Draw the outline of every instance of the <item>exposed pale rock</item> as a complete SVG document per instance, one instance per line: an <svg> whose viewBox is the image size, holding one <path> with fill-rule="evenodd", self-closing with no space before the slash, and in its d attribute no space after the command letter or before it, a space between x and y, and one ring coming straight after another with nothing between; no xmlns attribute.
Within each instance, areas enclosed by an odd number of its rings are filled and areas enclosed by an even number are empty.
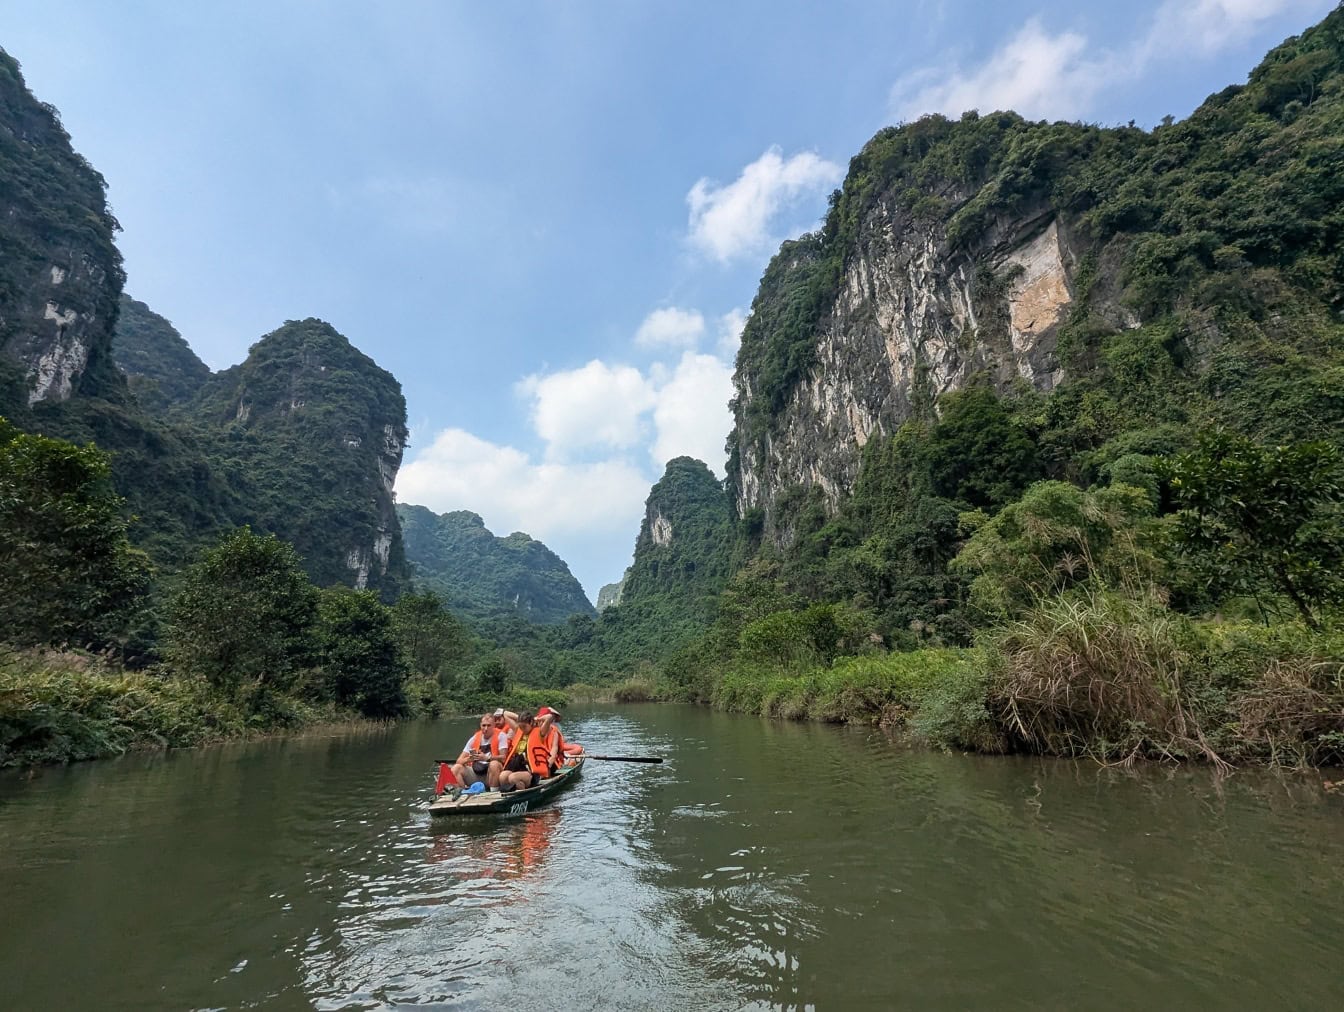
<svg viewBox="0 0 1344 1012"><path fill-rule="evenodd" d="M658 545L669 545L672 540L672 525L668 519L660 513L654 516L650 529L650 533L654 543Z"/></svg>
<svg viewBox="0 0 1344 1012"><path fill-rule="evenodd" d="M1059 223L1050 212L999 222L987 231L974 253L950 250L941 223L921 222L894 204L878 202L861 228L859 246L849 255L834 304L817 326L813 366L792 390L764 434L750 438L745 421L755 395L750 377L740 371L734 376L738 469L733 490L739 514L759 506L769 515L779 492L798 484L820 489L833 509L853 488L863 446L877 434L890 434L918 411L932 411L940 394L960 388L972 374L987 373L1002 390L1023 379L1040 390L1049 390L1063 378L1055 353L1057 331L1068 315L1073 297L1070 278L1078 259ZM990 276L1008 280L1000 289L985 282Z"/></svg>

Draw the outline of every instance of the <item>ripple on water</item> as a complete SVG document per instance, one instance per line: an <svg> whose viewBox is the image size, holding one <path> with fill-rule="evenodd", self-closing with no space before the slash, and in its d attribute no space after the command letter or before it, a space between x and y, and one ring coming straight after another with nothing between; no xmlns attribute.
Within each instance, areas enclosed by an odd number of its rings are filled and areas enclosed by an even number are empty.
<svg viewBox="0 0 1344 1012"><path fill-rule="evenodd" d="M524 819L478 826L435 826L424 812L435 753L466 736L430 724L343 742L300 742L53 773L0 806L0 972L12 1007L80 1007L77 997L98 994L114 1006L153 993L164 1007L310 1006L338 1010L433 1005L487 1009L539 994L561 1008L924 1007L1339 1007L1338 939L1344 938L1344 802L1307 783L1242 775L1220 784L1198 769L1119 776L1077 765L915 753L858 730L761 722L693 709L631 708L575 721L570 735L612 754L665 754L663 766L589 763L577 788ZM98 925L71 942L70 923Z"/></svg>

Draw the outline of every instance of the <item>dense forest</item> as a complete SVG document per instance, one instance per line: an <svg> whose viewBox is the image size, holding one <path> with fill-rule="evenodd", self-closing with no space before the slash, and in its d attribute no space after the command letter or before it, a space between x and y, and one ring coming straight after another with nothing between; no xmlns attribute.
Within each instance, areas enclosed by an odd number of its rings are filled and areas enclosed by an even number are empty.
<svg viewBox="0 0 1344 1012"><path fill-rule="evenodd" d="M619 601L595 615L561 560L523 533L496 539L475 515L392 506L391 487L405 442L405 408L397 382L320 320L291 321L258 342L242 365L211 375L166 321L123 297L102 182L23 88L10 59L0 149L11 184L2 241L24 251L1 280L0 521L5 526L2 600L17 603L0 672L0 763L105 754L142 742L177 743L349 714L380 718L543 698L679 699L778 717L885 722L941 747L1132 758L1329 763L1344 760L1344 17L1339 8L1184 119L1149 129L1029 121L1011 112L928 117L880 131L855 158L818 231L787 242L765 270L738 353L726 482L697 460L675 458L652 490ZM53 260L79 221L102 268L82 278ZM75 322L52 331L33 309L60 287Z"/></svg>

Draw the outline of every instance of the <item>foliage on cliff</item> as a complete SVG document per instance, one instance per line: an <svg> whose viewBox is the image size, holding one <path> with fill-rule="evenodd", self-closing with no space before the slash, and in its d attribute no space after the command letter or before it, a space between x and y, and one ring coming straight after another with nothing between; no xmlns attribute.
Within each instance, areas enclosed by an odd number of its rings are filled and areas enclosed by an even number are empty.
<svg viewBox="0 0 1344 1012"><path fill-rule="evenodd" d="M142 405L156 414L163 414L172 406L182 404L192 399L211 376L211 370L196 355L185 340L167 319L154 312L144 303L123 294L114 334L112 354L117 366L128 378L131 391Z"/></svg>
<svg viewBox="0 0 1344 1012"><path fill-rule="evenodd" d="M175 416L201 439L212 465L238 494L245 510L237 520L271 532L296 546L310 575L319 585L352 584L362 567L367 586L391 599L407 577L391 488L406 439L405 406L399 383L324 321L290 321L253 345L245 362L211 376L195 399L179 408ZM380 559L372 547L380 544L385 555Z"/></svg>
<svg viewBox="0 0 1344 1012"><path fill-rule="evenodd" d="M1148 335L1236 400L1229 414L1274 421L1278 406L1269 409L1246 385L1273 392L1305 369L1303 359L1337 347L1326 322L1344 306L1344 211L1344 13L1337 9L1319 25L1273 50L1243 86L1231 86L1211 97L1187 119L1149 130L1026 121L1012 112L968 113L956 122L937 115L879 132L854 159L819 232L785 244L766 271L738 352L739 384L753 393L738 421L748 439L762 439L813 362L817 338L835 301L846 264L861 253L879 212L907 222L924 222L941 244L940 256L978 262L994 254L982 245L993 222L1056 216L1095 255L1083 257L1072 280L1079 305L1062 343L1069 375L1079 379L1100 369L1123 375L1133 340L1108 348L1118 323L1089 311L1088 288L1099 282L1143 321L1162 321L1164 333ZM1338 431L1340 408L1325 395L1330 383L1320 376L1317 392L1300 391L1287 425L1313 424L1318 430ZM1241 346L1235 362L1209 360L1227 344ZM993 272L977 272L974 286L993 285ZM1310 418L1314 406L1328 408L1326 417Z"/></svg>
<svg viewBox="0 0 1344 1012"><path fill-rule="evenodd" d="M703 462L684 456L669 461L660 480L651 487L636 543L633 560L624 578L620 603L603 610L592 652L611 661L623 656L660 657L707 630L717 608L717 598L727 577L734 540L731 504L721 483Z"/></svg>
<svg viewBox="0 0 1344 1012"><path fill-rule="evenodd" d="M573 614L591 616L596 612L566 564L542 543L520 532L497 538L485 526L481 516L464 510L437 515L421 505L397 504L407 559L412 566L416 585L439 594L450 609L487 627L495 620L519 617L538 624L561 624Z"/></svg>
<svg viewBox="0 0 1344 1012"><path fill-rule="evenodd" d="M26 88L17 61L0 49L0 252L0 413L18 422L30 388L26 367L41 349L29 346L42 335L56 330L46 315L53 297L62 311L111 326L124 277L121 257L113 238L120 227L107 205L105 180L73 148L54 108L37 100ZM94 374L106 366L111 334L105 330L92 333L85 374Z"/></svg>

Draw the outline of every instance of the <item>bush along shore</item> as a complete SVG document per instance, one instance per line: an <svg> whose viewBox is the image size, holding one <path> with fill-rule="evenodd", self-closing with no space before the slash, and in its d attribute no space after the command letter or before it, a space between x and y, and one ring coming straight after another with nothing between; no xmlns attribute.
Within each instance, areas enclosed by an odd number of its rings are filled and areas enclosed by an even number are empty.
<svg viewBox="0 0 1344 1012"><path fill-rule="evenodd" d="M1180 456L1148 460L1135 482L1087 489L1059 481L1039 481L999 512L964 511L957 520L959 549L940 575L950 603L939 617L882 635L875 631L871 613L849 601L810 604L789 592L780 563L758 558L731 579L709 634L669 657L653 673L651 695L708 703L728 710L788 718L899 724L932 745L991 752L1017 751L1094 758L1103 762L1192 759L1221 766L1249 762L1320 766L1344 762L1344 531L1339 452L1327 443L1269 448L1213 433Z"/></svg>
<svg viewBox="0 0 1344 1012"><path fill-rule="evenodd" d="M403 593L390 605L372 591L314 587L291 544L243 527L228 532L168 582L159 578L146 555L129 544L125 502L112 491L108 459L100 449L20 432L0 419L0 597L7 615L0 637L0 767L107 757L138 748L180 747L348 721L370 722L455 713L484 707L564 705L562 694L514 686L514 669L449 613L434 594Z"/></svg>
<svg viewBox="0 0 1344 1012"><path fill-rule="evenodd" d="M775 718L870 723L902 729L914 740L936 747L993 753L1024 752L1088 758L1107 763L1144 759L1205 761L1221 767L1256 761L1292 766L1341 764L1344 754L1344 633L1338 626L1317 633L1296 622L1270 626L1248 622L1198 622L1171 615L1167 610L1108 595L1056 601L998 633L985 648L941 648L837 658L832 664L782 668L738 663L723 669L707 702L722 709Z"/></svg>

